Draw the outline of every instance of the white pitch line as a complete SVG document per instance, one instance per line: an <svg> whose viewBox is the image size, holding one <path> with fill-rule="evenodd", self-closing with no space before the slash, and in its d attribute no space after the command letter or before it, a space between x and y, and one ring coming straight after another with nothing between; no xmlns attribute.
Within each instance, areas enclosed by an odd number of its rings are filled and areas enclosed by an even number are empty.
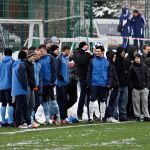
<svg viewBox="0 0 150 150"><path fill-rule="evenodd" d="M30 129L26 129L22 130L22 129L19 131L4 132L0 133L0 135L11 135L21 133L29 132L42 131L49 130L62 129L75 128L79 127L94 126L99 126L97 125L102 126L108 124L106 125L110 124L109 125L113 123L100 123L102 124L99 123L97 124L92 124L78 125L70 126L56 127L48 127L44 128ZM129 121L127 122L114 123L112 124L117 124L128 123L135 122L133 121Z"/></svg>

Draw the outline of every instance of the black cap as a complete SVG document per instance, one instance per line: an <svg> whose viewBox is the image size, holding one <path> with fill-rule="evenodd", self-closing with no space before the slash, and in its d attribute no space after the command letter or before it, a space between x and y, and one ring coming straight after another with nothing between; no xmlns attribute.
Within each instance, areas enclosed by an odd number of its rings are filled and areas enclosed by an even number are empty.
<svg viewBox="0 0 150 150"><path fill-rule="evenodd" d="M18 55L18 58L22 60L26 58L27 56L26 52L24 51L20 51Z"/></svg>

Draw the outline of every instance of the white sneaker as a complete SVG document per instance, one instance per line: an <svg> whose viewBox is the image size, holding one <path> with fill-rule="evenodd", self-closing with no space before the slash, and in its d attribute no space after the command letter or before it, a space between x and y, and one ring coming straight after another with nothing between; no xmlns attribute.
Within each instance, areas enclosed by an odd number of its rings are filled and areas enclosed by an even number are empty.
<svg viewBox="0 0 150 150"><path fill-rule="evenodd" d="M35 122L27 126L27 128L38 128L39 127L38 124L36 124Z"/></svg>
<svg viewBox="0 0 150 150"><path fill-rule="evenodd" d="M107 117L107 122L112 123L119 123L119 121L112 117L108 118Z"/></svg>
<svg viewBox="0 0 150 150"><path fill-rule="evenodd" d="M27 129L28 127L28 126L23 124L23 125L18 126L19 129Z"/></svg>

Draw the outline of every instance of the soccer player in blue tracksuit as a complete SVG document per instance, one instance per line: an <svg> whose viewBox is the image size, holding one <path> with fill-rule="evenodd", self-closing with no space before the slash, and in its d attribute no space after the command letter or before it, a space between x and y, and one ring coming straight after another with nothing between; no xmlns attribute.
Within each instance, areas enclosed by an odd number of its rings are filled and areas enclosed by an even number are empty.
<svg viewBox="0 0 150 150"><path fill-rule="evenodd" d="M12 81L12 65L14 62L14 61L11 56L12 56L12 50L8 48L6 50L5 48L4 54L5 56L0 63L0 84L1 100L0 100L2 103L1 110L2 126L6 126L5 119L6 109L7 103L9 104L8 111L8 125L12 126L14 121L13 117L14 111L14 107L12 101L11 93Z"/></svg>
<svg viewBox="0 0 150 150"><path fill-rule="evenodd" d="M34 63L33 61L34 67L34 74L36 86L34 89L35 104L33 109L32 112L31 120L33 121L37 121L35 119L35 115L39 106L40 106L41 103L42 105L42 98L41 100L42 90L42 76L41 71L42 63L40 57L41 59L41 52L39 50L35 50L36 55L36 59Z"/></svg>
<svg viewBox="0 0 150 150"><path fill-rule="evenodd" d="M26 53L24 51L20 51L18 55L18 59L13 63L12 68L12 88L11 95L15 98L16 108L15 114L16 118L16 126L19 128L23 128L22 123L22 114L24 119L27 124L27 127L31 127L31 117L29 111L28 103L27 100L27 96L29 92L28 89L28 82L26 68L24 60L26 57Z"/></svg>
<svg viewBox="0 0 150 150"><path fill-rule="evenodd" d="M64 46L62 49L62 53L57 57L56 62L57 76L56 83L56 87L57 99L60 111L60 113L61 123L63 124L67 123L65 119L67 118L67 88L68 84L70 81L69 68L68 63L69 63L70 47L68 46Z"/></svg>
<svg viewBox="0 0 150 150"><path fill-rule="evenodd" d="M120 23L122 27L122 31L121 34L123 38L123 45L122 43L123 48L127 49L128 51L129 45L129 39L128 38L131 34L130 20L129 16L130 18L130 13L128 9L129 8L122 8L122 13L120 17Z"/></svg>
<svg viewBox="0 0 150 150"><path fill-rule="evenodd" d="M132 33L132 37L135 38L144 38L144 29L146 25L146 22L144 16L139 13L138 10L134 10L133 13L133 18L132 16L131 21L130 25L131 23ZM138 45L138 40L134 40L134 46L136 46L137 50L140 50L142 54L143 48L143 40L139 40L140 44L140 48Z"/></svg>
<svg viewBox="0 0 150 150"><path fill-rule="evenodd" d="M93 121L93 114L95 107L94 108L95 102L98 98L98 100L100 107L100 116L101 120L104 118L106 105L105 105L109 92L109 87L111 87L112 77L112 73L109 61L104 57L104 51L105 51L103 46L97 46L95 51L95 55L96 55L92 60L89 67L88 76L88 86L90 89L90 95L89 112L89 123L92 123Z"/></svg>
<svg viewBox="0 0 150 150"><path fill-rule="evenodd" d="M50 110L49 105L50 99L54 99L53 91L52 93L51 91L55 85L56 77L56 72L55 61L54 57L47 53L47 50L45 45L40 45L39 48L40 51L42 56L41 59L41 63L42 61L41 66L42 66L41 69L42 78L43 90L43 107L46 119L46 123L49 124L50 122Z"/></svg>

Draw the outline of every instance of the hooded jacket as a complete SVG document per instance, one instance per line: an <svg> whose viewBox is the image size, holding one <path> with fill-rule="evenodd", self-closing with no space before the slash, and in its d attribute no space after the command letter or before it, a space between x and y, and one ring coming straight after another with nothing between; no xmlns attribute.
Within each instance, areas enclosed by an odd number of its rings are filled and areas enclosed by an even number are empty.
<svg viewBox="0 0 150 150"><path fill-rule="evenodd" d="M12 65L14 62L14 60L9 56L5 56L0 63L0 90L11 89L12 83Z"/></svg>
<svg viewBox="0 0 150 150"><path fill-rule="evenodd" d="M130 17L129 19L130 15L128 8L122 8L122 13L120 17L120 23L122 26L122 30L121 35L125 37L126 35L127 37L131 35L130 19Z"/></svg>
<svg viewBox="0 0 150 150"><path fill-rule="evenodd" d="M117 53L116 54L116 63L115 61L116 72L117 72L120 85L121 86L127 86L128 84L128 77L129 63L124 59L126 58L121 57L121 52L122 54L123 49L118 49Z"/></svg>
<svg viewBox="0 0 150 150"><path fill-rule="evenodd" d="M12 89L11 94L12 96L23 95L27 95L28 93L28 82L26 69L25 62L20 59L18 59L13 63L12 68Z"/></svg>
<svg viewBox="0 0 150 150"><path fill-rule="evenodd" d="M118 89L120 85L117 72L116 71L116 70L113 60L115 53L111 51L107 51L106 54L107 58L109 61L111 65L110 65L112 73L112 83L111 88L116 89Z"/></svg>
<svg viewBox="0 0 150 150"><path fill-rule="evenodd" d="M130 22L133 33L133 37L138 37L136 38L140 37L139 38L144 36L144 28L146 24L146 22L144 16L142 16L139 12L139 14L136 18L134 15L131 19L131 22Z"/></svg>
<svg viewBox="0 0 150 150"><path fill-rule="evenodd" d="M134 88L140 90L145 88L149 88L149 71L147 66L143 63L137 64L134 62L132 66L131 66L129 70L129 74L128 77L129 75L130 88L132 89Z"/></svg>

